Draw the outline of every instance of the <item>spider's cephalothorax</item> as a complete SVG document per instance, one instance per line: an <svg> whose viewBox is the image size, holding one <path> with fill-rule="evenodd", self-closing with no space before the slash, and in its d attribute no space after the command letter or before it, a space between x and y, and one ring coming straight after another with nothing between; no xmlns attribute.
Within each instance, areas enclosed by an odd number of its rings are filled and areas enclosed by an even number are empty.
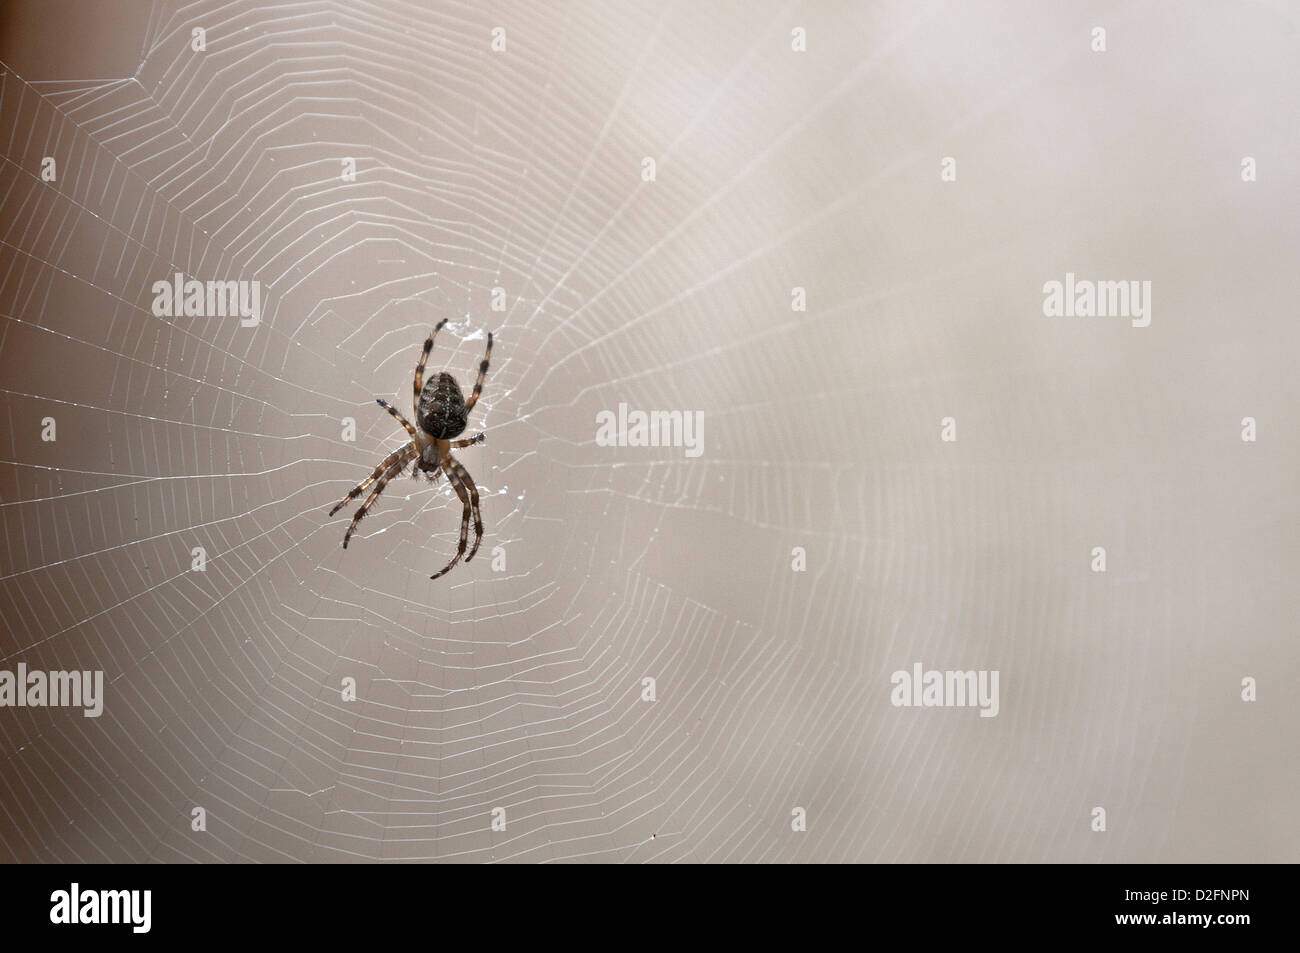
<svg viewBox="0 0 1300 953"><path fill-rule="evenodd" d="M413 407L418 427L413 425L395 408L382 399L376 401L407 430L412 440L386 457L368 478L348 493L330 512L331 516L374 483L375 488L355 514L342 542L345 549L357 525L390 481L414 461L413 473L422 470L433 477L442 472L461 501L463 512L457 553L447 566L430 578L436 579L449 571L466 552L469 520L474 520L475 542L466 559L468 563L478 550L483 533L478 490L469 473L451 453L451 449L471 446L486 439L482 431L471 438L452 440L465 430L469 414L479 399L489 365L493 341L492 333L487 334L487 346L471 396L466 401L453 375L444 371L424 385L424 369L437 333L447 322L443 318L427 339L415 371L413 390Z"/></svg>
<svg viewBox="0 0 1300 953"><path fill-rule="evenodd" d="M458 383L450 373L442 372L436 378L427 382L419 395L416 408L417 420L420 429L435 439L451 439L462 433L467 425L468 409Z"/></svg>

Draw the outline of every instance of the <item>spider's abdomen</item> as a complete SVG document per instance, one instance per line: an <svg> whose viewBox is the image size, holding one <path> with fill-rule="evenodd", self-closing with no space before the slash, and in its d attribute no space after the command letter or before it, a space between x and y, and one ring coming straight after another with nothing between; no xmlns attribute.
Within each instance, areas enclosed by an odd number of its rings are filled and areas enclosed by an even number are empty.
<svg viewBox="0 0 1300 953"><path fill-rule="evenodd" d="M422 388L418 404L418 426L435 439L448 439L456 437L466 429L468 414L464 398L458 383L450 373L442 372L435 378L428 380Z"/></svg>

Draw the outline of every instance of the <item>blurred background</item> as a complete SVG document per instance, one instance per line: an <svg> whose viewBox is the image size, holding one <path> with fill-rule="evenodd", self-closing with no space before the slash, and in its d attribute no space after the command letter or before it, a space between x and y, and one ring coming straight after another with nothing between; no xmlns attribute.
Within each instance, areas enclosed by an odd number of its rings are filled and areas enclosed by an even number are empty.
<svg viewBox="0 0 1300 953"><path fill-rule="evenodd" d="M0 669L103 670L105 709L0 708L0 857L9 861L729 861L1293 861L1300 858L1297 782L1297 349L1300 15L1285 3L663 3L141 2L6 2L0 10ZM497 341L485 389L468 427L488 440L458 455L480 486L486 534L477 558L430 582L456 549L461 507L446 483L395 479L343 551L349 514L327 510L406 437L374 399L406 409L420 343L445 318L430 364L471 386L489 329ZM891 706L891 673L915 665L1000 672L1000 713ZM152 287L175 275L262 283L262 319L154 316ZM1044 317L1044 284L1066 277L1151 282L1151 319ZM703 413L703 449L598 445L597 414L628 408Z"/></svg>

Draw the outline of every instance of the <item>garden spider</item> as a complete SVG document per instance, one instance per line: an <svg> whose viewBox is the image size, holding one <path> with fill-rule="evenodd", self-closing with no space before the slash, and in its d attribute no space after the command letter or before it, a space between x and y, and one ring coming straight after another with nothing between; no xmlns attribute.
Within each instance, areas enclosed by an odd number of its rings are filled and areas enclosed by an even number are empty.
<svg viewBox="0 0 1300 953"><path fill-rule="evenodd" d="M465 430L469 414L479 399L489 365L493 336L488 332L486 350L472 394L466 402L455 378L444 370L426 384L423 380L424 370L437 333L448 322L445 318L437 324L424 344L423 351L415 370L413 408L417 426L413 426L398 410L382 399L375 401L402 424L412 440L386 457L366 480L351 490L330 512L331 516L377 481L374 489L354 516L343 540L345 550L354 530L392 478L400 474L408 463L415 461L412 477L423 471L433 480L442 472L462 502L463 512L457 553L447 566L429 578L436 579L450 571L466 552L469 519L474 517L475 542L465 561L469 562L478 550L483 533L478 491L469 473L451 453L451 449L468 447L486 440L483 431L468 439L451 440Z"/></svg>

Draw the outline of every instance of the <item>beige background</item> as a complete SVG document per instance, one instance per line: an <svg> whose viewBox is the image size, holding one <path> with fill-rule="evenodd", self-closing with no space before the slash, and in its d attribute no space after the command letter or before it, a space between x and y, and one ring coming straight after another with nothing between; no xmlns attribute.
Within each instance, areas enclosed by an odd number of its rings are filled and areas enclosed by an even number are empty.
<svg viewBox="0 0 1300 953"><path fill-rule="evenodd" d="M1300 858L1297 788L1297 196L1300 17L1294 4L789 3L317 4L18 3L0 13L0 426L0 667L103 668L106 712L0 710L0 858L23 861L1294 861ZM459 455L483 489L487 536L477 559L430 583L454 549L460 510L445 484L395 481L345 551L329 506L401 440L375 396L406 406L419 343L440 317L452 318L431 361L469 385L488 329L498 337L486 391L471 425L489 440ZM891 708L889 673L914 664L1001 671L1001 714ZM150 284L174 273L264 282L264 322L153 317ZM1044 318L1041 286L1066 274L1153 282L1151 327L1116 318ZM595 416L618 406L705 412L704 453L595 445ZM1091 547L1107 547L1109 572L1089 572ZM1259 678L1259 701L1239 700L1242 677ZM791 287L807 288L808 312L791 313ZM940 182L941 157L957 158L958 181ZM939 442L942 417L957 419L957 443ZM791 28L807 28L808 52L790 51ZM1107 28L1107 52L1089 51L1092 27ZM1258 182L1240 181L1242 156L1257 159ZM641 157L657 158L657 182L640 181ZM1258 419L1258 442L1241 442L1242 417ZM357 158L357 182L339 181L343 156ZM506 27L507 52L489 51L492 27ZM57 158L57 181L40 181L41 157ZM190 572L192 547L207 549L207 572ZM807 549L808 572L790 571L794 546ZM190 52L193 27L207 29L207 52ZM1107 832L1089 830L1094 806L1107 809ZM807 832L790 831L793 807L807 809Z"/></svg>

